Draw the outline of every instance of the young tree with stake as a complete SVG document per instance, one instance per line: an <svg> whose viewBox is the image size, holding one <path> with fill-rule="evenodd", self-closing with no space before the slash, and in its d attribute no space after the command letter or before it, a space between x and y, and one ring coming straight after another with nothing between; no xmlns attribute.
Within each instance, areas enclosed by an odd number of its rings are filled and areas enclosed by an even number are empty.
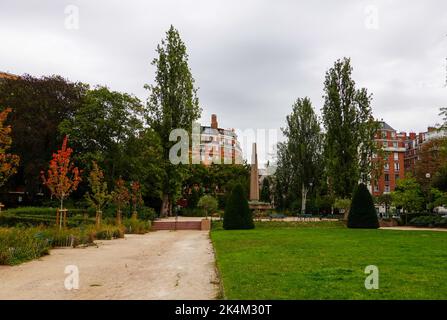
<svg viewBox="0 0 447 320"><path fill-rule="evenodd" d="M117 224L121 226L122 220L122 208L125 206L129 204L130 196L128 189L126 186L125 181L120 177L116 182L114 191L112 193L112 199L113 203L117 206Z"/></svg>
<svg viewBox="0 0 447 320"><path fill-rule="evenodd" d="M67 147L67 136L65 136L61 149L54 153L47 172L47 177L42 171L41 173L43 184L47 186L53 196L60 200L60 210L64 211L63 204L64 200L68 197L70 193L76 190L81 180L79 169L71 162L71 155L74 151L72 149Z"/></svg>
<svg viewBox="0 0 447 320"><path fill-rule="evenodd" d="M104 173L99 167L96 162L93 162L93 168L89 175L88 181L91 189L91 193L86 193L85 197L90 206L96 209L96 225L99 227L101 223L102 215L102 208L111 200L111 196L108 191L107 184L104 178Z"/></svg>

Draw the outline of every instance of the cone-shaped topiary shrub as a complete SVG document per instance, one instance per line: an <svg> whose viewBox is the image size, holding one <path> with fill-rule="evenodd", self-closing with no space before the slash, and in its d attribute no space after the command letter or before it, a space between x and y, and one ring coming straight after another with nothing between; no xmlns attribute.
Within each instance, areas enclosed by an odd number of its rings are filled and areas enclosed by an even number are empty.
<svg viewBox="0 0 447 320"><path fill-rule="evenodd" d="M379 227L379 224L375 208L372 197L369 191L365 185L362 183L356 187L354 191L348 218L348 222L347 224L348 228L366 228L375 229Z"/></svg>
<svg viewBox="0 0 447 320"><path fill-rule="evenodd" d="M228 230L235 229L254 229L254 224L253 219L251 214L246 196L243 188L241 184L236 184L227 200L224 215L223 228Z"/></svg>

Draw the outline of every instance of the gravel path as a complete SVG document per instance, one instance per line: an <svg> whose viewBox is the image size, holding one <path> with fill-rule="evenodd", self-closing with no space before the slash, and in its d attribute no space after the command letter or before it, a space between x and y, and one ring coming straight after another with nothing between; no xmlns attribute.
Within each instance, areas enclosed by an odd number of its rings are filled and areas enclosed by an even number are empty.
<svg viewBox="0 0 447 320"><path fill-rule="evenodd" d="M123 239L97 242L98 246L72 249L53 249L48 256L16 266L0 266L0 299L214 299L219 294L214 262L214 253L207 231L158 231L142 235L128 235ZM67 265L77 265L79 272L79 290L65 290L64 282L68 274L64 273Z"/></svg>
<svg viewBox="0 0 447 320"><path fill-rule="evenodd" d="M393 230L412 231L436 231L447 232L447 228L427 228L421 227L403 226L398 226L394 227L382 227L379 229L388 230Z"/></svg>

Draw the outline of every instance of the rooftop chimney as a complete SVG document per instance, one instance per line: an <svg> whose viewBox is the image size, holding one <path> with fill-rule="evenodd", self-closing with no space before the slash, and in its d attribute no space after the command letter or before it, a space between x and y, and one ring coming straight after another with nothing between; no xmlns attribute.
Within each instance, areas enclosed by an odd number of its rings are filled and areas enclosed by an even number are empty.
<svg viewBox="0 0 447 320"><path fill-rule="evenodd" d="M211 117L211 128L214 129L218 129L218 125L217 118L216 114L212 114Z"/></svg>

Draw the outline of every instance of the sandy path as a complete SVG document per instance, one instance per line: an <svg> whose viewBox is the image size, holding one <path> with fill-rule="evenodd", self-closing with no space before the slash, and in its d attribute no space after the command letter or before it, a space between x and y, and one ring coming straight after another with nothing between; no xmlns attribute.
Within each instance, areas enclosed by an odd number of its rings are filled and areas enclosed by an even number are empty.
<svg viewBox="0 0 447 320"><path fill-rule="evenodd" d="M390 230L415 231L436 231L447 232L447 228L427 228L421 227L403 226L398 226L394 227L381 227L380 229L386 230Z"/></svg>
<svg viewBox="0 0 447 320"><path fill-rule="evenodd" d="M202 231L158 231L143 235L126 235L125 239L105 241L98 241L98 247L52 250L49 256L16 266L0 266L0 299L211 299L216 298L218 291L217 281L214 265L214 255L208 232ZM65 290L64 281L67 276L64 272L67 265L76 265L79 270L79 290Z"/></svg>

